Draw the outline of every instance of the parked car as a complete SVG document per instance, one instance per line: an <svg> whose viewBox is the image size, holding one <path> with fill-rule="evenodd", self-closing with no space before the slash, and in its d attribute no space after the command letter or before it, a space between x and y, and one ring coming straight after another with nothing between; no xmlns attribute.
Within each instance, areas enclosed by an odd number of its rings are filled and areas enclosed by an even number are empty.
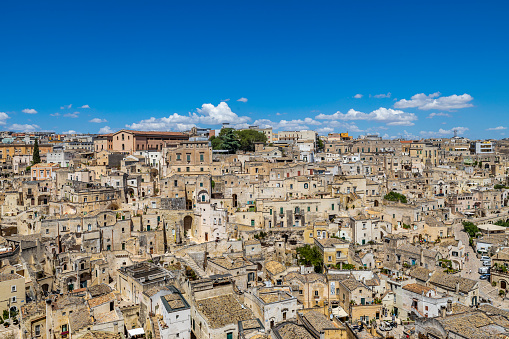
<svg viewBox="0 0 509 339"><path fill-rule="evenodd" d="M490 274L483 274L485 275L481 275L480 278L482 280L489 280L490 278Z"/></svg>
<svg viewBox="0 0 509 339"><path fill-rule="evenodd" d="M491 260L492 259L488 256L483 256L485 255L481 256L480 260L483 261L487 260Z"/></svg>
<svg viewBox="0 0 509 339"><path fill-rule="evenodd" d="M491 266L491 261L483 261L483 266Z"/></svg>
<svg viewBox="0 0 509 339"><path fill-rule="evenodd" d="M478 272L480 274L485 274L489 273L490 269L490 267L482 266L483 267L479 267Z"/></svg>

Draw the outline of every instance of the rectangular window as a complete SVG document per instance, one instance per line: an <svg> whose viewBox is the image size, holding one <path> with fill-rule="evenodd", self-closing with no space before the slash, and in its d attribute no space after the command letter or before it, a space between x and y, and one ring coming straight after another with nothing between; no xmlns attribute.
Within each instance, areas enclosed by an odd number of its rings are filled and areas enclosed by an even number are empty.
<svg viewBox="0 0 509 339"><path fill-rule="evenodd" d="M16 286L14 285L12 286L11 287L11 292L16 292L17 290Z"/></svg>
<svg viewBox="0 0 509 339"><path fill-rule="evenodd" d="M204 162L204 155L202 154L200 154L200 162Z"/></svg>

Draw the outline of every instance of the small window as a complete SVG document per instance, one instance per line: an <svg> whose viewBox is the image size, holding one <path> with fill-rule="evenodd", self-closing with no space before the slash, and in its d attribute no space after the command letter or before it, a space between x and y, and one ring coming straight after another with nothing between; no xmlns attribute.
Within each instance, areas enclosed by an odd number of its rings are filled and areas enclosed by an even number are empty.
<svg viewBox="0 0 509 339"><path fill-rule="evenodd" d="M16 292L17 290L16 286L14 285L12 286L11 287L11 292Z"/></svg>

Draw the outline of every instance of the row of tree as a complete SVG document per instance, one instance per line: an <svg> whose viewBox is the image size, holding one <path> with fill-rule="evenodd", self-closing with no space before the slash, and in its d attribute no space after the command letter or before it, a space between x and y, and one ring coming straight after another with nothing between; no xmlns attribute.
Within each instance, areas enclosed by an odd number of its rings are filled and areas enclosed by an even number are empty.
<svg viewBox="0 0 509 339"><path fill-rule="evenodd" d="M254 151L255 147L254 143L257 142L267 143L267 138L265 134L261 132L254 130L250 129L244 130L236 130L232 128L222 128L218 136L214 136L210 138L211 143L214 150L226 150L230 153L234 153L238 150L247 151Z"/></svg>

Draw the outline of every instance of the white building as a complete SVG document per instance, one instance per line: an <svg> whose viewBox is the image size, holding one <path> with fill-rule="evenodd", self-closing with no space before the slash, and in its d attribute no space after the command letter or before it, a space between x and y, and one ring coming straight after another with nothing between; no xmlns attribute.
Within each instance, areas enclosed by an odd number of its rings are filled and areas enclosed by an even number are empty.
<svg viewBox="0 0 509 339"><path fill-rule="evenodd" d="M134 152L134 155L141 156L145 157L146 164L150 165L152 167L158 168L161 162L162 158L162 152L160 151L150 150L146 150L144 151L138 151Z"/></svg>
<svg viewBox="0 0 509 339"><path fill-rule="evenodd" d="M159 305L158 309L163 319L158 323L160 332L160 339L172 339L176 338L189 339L191 334L191 315L190 306L180 292L173 286L168 286L171 293L161 296L159 300Z"/></svg>
<svg viewBox="0 0 509 339"><path fill-rule="evenodd" d="M470 146L470 150L472 153L479 154L487 154L494 153L493 144L489 141L484 141L480 142L472 142Z"/></svg>
<svg viewBox="0 0 509 339"><path fill-rule="evenodd" d="M246 294L245 301L246 305L252 310L256 317L260 319L266 330L273 328L277 324L292 319L296 318L298 307L299 309L297 299L289 293L283 290L269 291L265 291L255 291L254 294Z"/></svg>
<svg viewBox="0 0 509 339"><path fill-rule="evenodd" d="M46 162L49 163L54 163L59 164L61 168L69 167L70 165L70 161L71 161L73 157L73 153L71 152L67 152L62 149L59 149L55 148L52 152L48 152L46 155Z"/></svg>
<svg viewBox="0 0 509 339"><path fill-rule="evenodd" d="M226 227L227 217L226 209L218 207L216 203L212 204L208 202L208 196L204 198L202 197L207 193L203 193L199 195L198 202L205 198L206 202L199 202L196 207L195 211L195 215L198 221L194 236L198 241L203 242L212 241L220 239L226 239L227 237Z"/></svg>
<svg viewBox="0 0 509 339"><path fill-rule="evenodd" d="M383 232L382 225L387 225L387 222L382 221L377 218L371 218L367 216L361 215L357 215L359 216L350 217L350 226L352 230L352 234L353 242L363 245L371 241L376 242L380 242L386 233L387 232Z"/></svg>
<svg viewBox="0 0 509 339"><path fill-rule="evenodd" d="M440 310L446 308L448 300L452 300L452 297L440 294L433 288L420 284L414 283L410 283L397 290L397 304L399 311L399 318L405 318L409 317L413 314L417 317L426 317L430 318L440 316Z"/></svg>

